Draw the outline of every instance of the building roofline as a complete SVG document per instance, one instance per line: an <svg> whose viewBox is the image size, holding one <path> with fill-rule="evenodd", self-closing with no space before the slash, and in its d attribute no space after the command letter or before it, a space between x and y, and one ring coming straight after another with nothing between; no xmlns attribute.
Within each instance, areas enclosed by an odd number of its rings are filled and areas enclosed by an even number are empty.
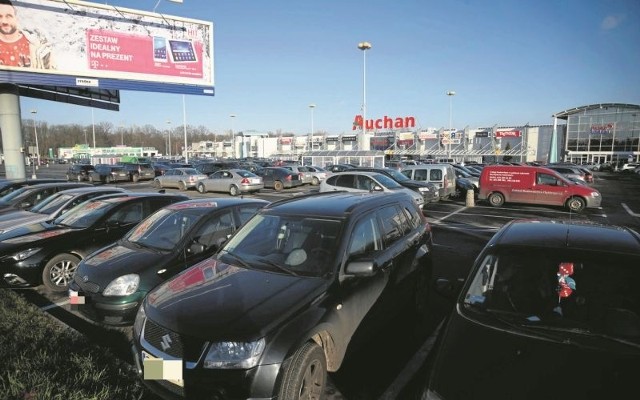
<svg viewBox="0 0 640 400"><path fill-rule="evenodd" d="M620 103L597 103L599 104L594 104L572 108L553 114L552 117L562 119L568 119L569 116L578 113L594 109L600 109L604 108L613 107L633 109L640 110L640 105Z"/></svg>

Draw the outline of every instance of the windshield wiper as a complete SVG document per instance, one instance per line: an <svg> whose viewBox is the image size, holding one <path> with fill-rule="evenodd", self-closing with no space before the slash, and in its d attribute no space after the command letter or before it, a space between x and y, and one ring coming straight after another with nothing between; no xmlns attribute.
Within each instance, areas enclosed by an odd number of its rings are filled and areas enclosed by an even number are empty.
<svg viewBox="0 0 640 400"><path fill-rule="evenodd" d="M299 276L299 275L290 269L286 267L276 263L273 261L265 258L261 258L256 261L258 261L268 265L276 268L289 274L293 276Z"/></svg>
<svg viewBox="0 0 640 400"><path fill-rule="evenodd" d="M527 325L527 327L543 330L555 332L563 332L579 335L598 338L609 340L618 343L626 345L637 348L640 348L640 343L634 342L614 336L608 335L604 333L594 332L588 329L573 327L557 327L553 326L536 324L537 325Z"/></svg>
<svg viewBox="0 0 640 400"><path fill-rule="evenodd" d="M229 256L233 258L240 263L240 265L248 269L254 269L256 268L252 266L242 258L242 257L235 253L229 252L231 251L227 251L223 254L220 255L223 256Z"/></svg>
<svg viewBox="0 0 640 400"><path fill-rule="evenodd" d="M158 248L154 246L149 245L145 243L129 241L126 241L129 243L138 248L143 248L151 250L157 253L161 253L163 249L164 250L168 251L171 249L164 249Z"/></svg>

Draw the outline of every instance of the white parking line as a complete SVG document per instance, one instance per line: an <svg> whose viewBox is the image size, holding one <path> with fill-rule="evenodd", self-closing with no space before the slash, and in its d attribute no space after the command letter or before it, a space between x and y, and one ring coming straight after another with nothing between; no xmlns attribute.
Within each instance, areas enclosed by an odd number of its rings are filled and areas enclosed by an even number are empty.
<svg viewBox="0 0 640 400"><path fill-rule="evenodd" d="M42 312L43 311L46 311L53 308L60 307L61 307L68 304L69 302L68 298L67 300L64 301L59 303L54 303L40 308Z"/></svg>
<svg viewBox="0 0 640 400"><path fill-rule="evenodd" d="M431 335L424 343L392 383L379 398L379 400L396 399L401 391L420 369L424 363L432 349L436 340L438 333L442 327L444 321L443 319Z"/></svg>
<svg viewBox="0 0 640 400"><path fill-rule="evenodd" d="M630 208L624 203L621 203L622 206L627 212L629 214L632 216L636 217L640 217L640 214L632 212Z"/></svg>

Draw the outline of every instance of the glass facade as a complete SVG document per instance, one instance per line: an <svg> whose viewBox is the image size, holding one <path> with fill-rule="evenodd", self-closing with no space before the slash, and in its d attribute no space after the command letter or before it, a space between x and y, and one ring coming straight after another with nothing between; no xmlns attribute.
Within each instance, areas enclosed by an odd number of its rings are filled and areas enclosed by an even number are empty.
<svg viewBox="0 0 640 400"><path fill-rule="evenodd" d="M565 140L566 160L577 163L592 163L640 161L640 106L624 104L603 104L584 107L566 112L558 117L567 119Z"/></svg>

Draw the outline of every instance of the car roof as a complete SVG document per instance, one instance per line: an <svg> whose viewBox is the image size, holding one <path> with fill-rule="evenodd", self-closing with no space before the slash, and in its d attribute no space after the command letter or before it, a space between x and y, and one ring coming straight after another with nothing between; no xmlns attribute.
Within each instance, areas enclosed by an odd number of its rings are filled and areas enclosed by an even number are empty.
<svg viewBox="0 0 640 400"><path fill-rule="evenodd" d="M174 203L166 207L170 209L179 209L194 208L206 210L207 209L221 209L246 204L261 204L266 205L271 203L269 201L255 198L206 198L192 199Z"/></svg>
<svg viewBox="0 0 640 400"><path fill-rule="evenodd" d="M58 192L59 193L75 194L78 193L94 192L111 191L126 192L126 189L118 187L110 186L89 186L87 187L80 187L68 189Z"/></svg>
<svg viewBox="0 0 640 400"><path fill-rule="evenodd" d="M375 209L394 201L407 200L411 201L411 199L405 192L364 192L360 193L343 191L332 191L330 192L324 192L307 194L288 199L284 199L270 204L263 208L266 212L273 212L276 214L282 214L303 215L309 217L334 218L345 218L358 209Z"/></svg>
<svg viewBox="0 0 640 400"><path fill-rule="evenodd" d="M57 183L41 183L33 185L25 186L26 188L35 189L43 188L58 187L71 187L75 188L80 187L85 187L94 188L96 187L88 183L70 182L59 182Z"/></svg>
<svg viewBox="0 0 640 400"><path fill-rule="evenodd" d="M619 226L599 224L586 221L546 220L515 220L505 226L492 242L500 246L504 245L511 246L523 246L562 249L572 249L603 252L608 253L627 253L636 255L640 254L640 234L628 228Z"/></svg>

